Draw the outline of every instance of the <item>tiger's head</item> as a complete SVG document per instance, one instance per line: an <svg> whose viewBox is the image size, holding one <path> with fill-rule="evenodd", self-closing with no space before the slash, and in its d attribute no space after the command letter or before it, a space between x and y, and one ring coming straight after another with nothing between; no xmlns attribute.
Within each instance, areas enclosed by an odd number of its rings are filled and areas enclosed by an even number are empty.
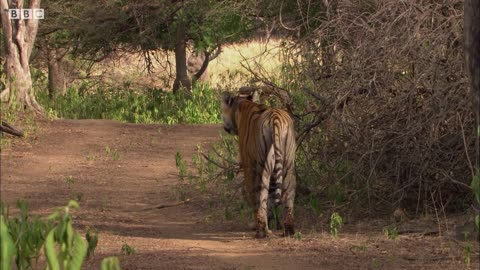
<svg viewBox="0 0 480 270"><path fill-rule="evenodd" d="M238 107L238 101L239 97L234 95L232 92L223 92L222 95L221 109L222 111L222 118L225 131L233 135L238 135L238 131L236 123L235 114L236 111Z"/></svg>
<svg viewBox="0 0 480 270"><path fill-rule="evenodd" d="M247 95L237 95L231 92L223 92L222 95L221 109L222 111L222 118L224 126L225 131L233 135L238 135L238 129L237 125L238 119L237 113L239 104L244 100L255 101L258 93L254 93Z"/></svg>

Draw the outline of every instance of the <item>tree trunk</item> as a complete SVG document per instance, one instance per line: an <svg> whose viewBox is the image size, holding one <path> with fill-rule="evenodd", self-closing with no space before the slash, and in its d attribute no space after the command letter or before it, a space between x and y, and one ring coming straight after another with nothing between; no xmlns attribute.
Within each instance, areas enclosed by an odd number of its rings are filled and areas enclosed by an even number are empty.
<svg viewBox="0 0 480 270"><path fill-rule="evenodd" d="M185 25L180 24L177 29L175 51L176 73L176 78L173 86L173 90L174 94L178 94L178 91L182 88L189 92L191 89L191 82L188 76L187 67L186 48L186 44L187 38L186 40Z"/></svg>
<svg viewBox="0 0 480 270"><path fill-rule="evenodd" d="M66 84L65 73L63 65L63 55L61 51L57 48L52 47L48 46L47 49L48 74L48 79L49 97L52 99L59 95L64 95L66 91Z"/></svg>
<svg viewBox="0 0 480 270"><path fill-rule="evenodd" d="M39 114L44 114L42 106L38 104L35 98L29 66L29 61L35 40L39 21L35 19L25 20L10 20L8 14L8 8L23 8L23 0L17 1L10 7L7 0L0 0L1 19L5 42L5 69L8 82L8 90L9 88L8 99L9 103L19 103L25 107L30 109ZM40 4L40 0L31 0L28 8L32 9L39 8Z"/></svg>
<svg viewBox="0 0 480 270"><path fill-rule="evenodd" d="M192 85L197 81L206 81L208 76L207 69L210 62L220 55L222 51L221 46L217 45L212 51L206 51L200 55L191 55L187 62L187 68L189 72L193 74L192 77Z"/></svg>
<svg viewBox="0 0 480 270"><path fill-rule="evenodd" d="M480 0L465 0L464 5L464 20L465 42L465 56L467 71L469 75L471 84L471 91L473 95L473 108L476 118L476 124L477 132L480 132ZM477 169L480 169L480 138L477 138L476 143L476 163ZM480 133L476 135L480 137Z"/></svg>
<svg viewBox="0 0 480 270"><path fill-rule="evenodd" d="M480 105L480 35L480 1L476 0L465 0L464 24L465 36L465 55L467 66L468 71L471 83L471 89L473 93L475 101L475 106L477 109Z"/></svg>
<svg viewBox="0 0 480 270"><path fill-rule="evenodd" d="M205 81L207 76L207 71L208 65L210 61L210 53L207 51L202 54L203 55L195 56L190 56L196 59L196 63L195 69L192 69L193 73L192 80L192 84L193 84L197 81Z"/></svg>

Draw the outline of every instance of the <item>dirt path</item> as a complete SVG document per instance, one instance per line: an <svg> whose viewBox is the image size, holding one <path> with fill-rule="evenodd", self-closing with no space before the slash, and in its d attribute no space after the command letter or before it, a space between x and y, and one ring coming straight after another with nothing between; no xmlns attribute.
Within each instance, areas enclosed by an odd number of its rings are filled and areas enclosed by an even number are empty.
<svg viewBox="0 0 480 270"><path fill-rule="evenodd" d="M177 181L174 153L181 151L187 158L192 155L198 143L214 142L220 130L220 125L183 126L135 125L103 120L68 121L42 122L36 137L21 141L17 140L1 154L1 198L12 206L18 198L27 198L34 213L49 214L53 208L64 205L72 198L79 200L81 208L74 216L75 227L84 232L87 226L93 226L100 231L100 240L94 258L86 262L84 269L99 269L101 259L106 256L119 256L123 269L414 269L463 269L464 243L449 241L443 238L417 235L401 236L395 241L386 239L380 232L365 231L352 225L336 240L332 240L327 233L309 233L308 229L303 228L304 235L301 241L279 238L255 240L251 231L237 231L221 226L208 226L203 220L206 214L193 203L157 210L137 211L148 207L177 202L171 188ZM124 242L138 250L134 255L122 255L121 248ZM472 264L478 263L478 247L474 246Z"/></svg>

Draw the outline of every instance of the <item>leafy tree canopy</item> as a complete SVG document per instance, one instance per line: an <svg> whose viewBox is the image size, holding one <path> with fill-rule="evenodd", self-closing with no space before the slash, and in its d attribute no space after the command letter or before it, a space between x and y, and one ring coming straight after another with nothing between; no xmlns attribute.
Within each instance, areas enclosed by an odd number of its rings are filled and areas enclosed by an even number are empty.
<svg viewBox="0 0 480 270"><path fill-rule="evenodd" d="M185 28L185 40L192 41L195 50L200 51L211 50L222 44L237 41L246 35L253 25L249 10L252 5L247 1L237 1L229 0L225 1L205 0L177 1L158 0L154 1L142 0L131 1L123 0L109 0L97 1L93 0L79 1L63 1L53 0L46 5L47 19L41 27L40 33L49 34L55 33L56 44L68 43L71 47L74 55L88 57L93 60L102 58L117 50L144 51L160 49L170 50L174 49L177 38L177 29L180 25Z"/></svg>

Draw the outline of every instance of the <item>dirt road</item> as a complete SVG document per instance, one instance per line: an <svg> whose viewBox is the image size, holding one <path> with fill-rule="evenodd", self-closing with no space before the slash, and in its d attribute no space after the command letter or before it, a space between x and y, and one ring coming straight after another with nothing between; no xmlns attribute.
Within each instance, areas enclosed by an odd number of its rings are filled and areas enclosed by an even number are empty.
<svg viewBox="0 0 480 270"><path fill-rule="evenodd" d="M94 258L85 262L84 269L99 269L101 258L108 256L118 256L123 269L415 269L462 269L466 267L463 261L465 254L464 247L466 243L450 241L438 236L400 235L396 241L388 239L379 231L369 231L367 226L349 225L336 241L326 233L310 233L310 228L302 228L303 236L301 240L278 238L263 240L254 240L251 230L233 230L227 226L212 226L202 221L208 214L194 203L161 209L145 211L138 210L154 206L176 203L172 188L178 181L175 165L175 153L180 150L186 158L192 155L198 143L215 142L221 128L217 125L183 126L137 125L104 120L49 121L41 122L38 132L25 140L14 139L12 145L1 152L1 198L13 206L18 198L28 198L32 212L42 214L49 213L56 207L65 205L69 199L78 199L82 208L74 214L74 226L83 233L88 225L99 229L99 243ZM121 248L125 242L137 250L134 255L122 255ZM478 247L474 246L474 251L471 256L473 266L478 263Z"/></svg>

